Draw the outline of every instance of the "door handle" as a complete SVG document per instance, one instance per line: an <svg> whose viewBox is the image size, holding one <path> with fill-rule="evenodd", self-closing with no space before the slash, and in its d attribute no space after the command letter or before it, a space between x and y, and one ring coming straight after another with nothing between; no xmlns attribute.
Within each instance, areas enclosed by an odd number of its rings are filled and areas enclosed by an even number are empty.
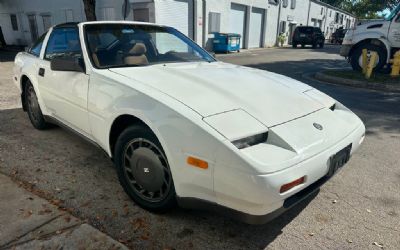
<svg viewBox="0 0 400 250"><path fill-rule="evenodd" d="M38 75L44 77L45 71L45 69L43 68L39 68L39 70Z"/></svg>

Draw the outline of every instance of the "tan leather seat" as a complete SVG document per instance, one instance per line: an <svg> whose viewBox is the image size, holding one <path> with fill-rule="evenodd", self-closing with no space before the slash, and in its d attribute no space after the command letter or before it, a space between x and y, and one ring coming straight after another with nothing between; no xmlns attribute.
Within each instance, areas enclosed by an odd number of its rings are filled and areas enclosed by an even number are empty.
<svg viewBox="0 0 400 250"><path fill-rule="evenodd" d="M145 54L146 54L147 50L145 45L142 43L136 43L128 53L128 54L124 59L124 63L130 65L148 65L149 63L147 58Z"/></svg>

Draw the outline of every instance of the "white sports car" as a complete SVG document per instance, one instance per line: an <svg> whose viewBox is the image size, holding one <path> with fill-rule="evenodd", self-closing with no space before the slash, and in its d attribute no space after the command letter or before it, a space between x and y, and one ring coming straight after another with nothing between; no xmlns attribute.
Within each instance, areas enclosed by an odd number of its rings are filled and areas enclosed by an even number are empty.
<svg viewBox="0 0 400 250"><path fill-rule="evenodd" d="M184 207L204 208L222 211L248 223L263 223L275 217L310 194L340 169L364 140L365 127L360 119L340 103L310 86L284 76L265 71L220 62L188 38L173 28L159 25L124 21L120 22L96 22L68 23L55 26L45 34L26 52L19 53L15 59L14 82L20 88L23 106L35 128L46 129L51 122L63 125L102 148L115 163L121 184L129 196L140 206L151 211L164 211L178 204Z"/></svg>

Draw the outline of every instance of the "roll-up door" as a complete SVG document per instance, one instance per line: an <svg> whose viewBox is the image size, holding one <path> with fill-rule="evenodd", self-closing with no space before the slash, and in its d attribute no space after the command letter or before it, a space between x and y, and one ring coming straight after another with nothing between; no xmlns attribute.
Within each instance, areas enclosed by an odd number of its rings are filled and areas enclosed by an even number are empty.
<svg viewBox="0 0 400 250"><path fill-rule="evenodd" d="M156 23L173 27L189 37L193 39L193 0L160 0L154 3L157 5L155 6L156 12Z"/></svg>
<svg viewBox="0 0 400 250"><path fill-rule="evenodd" d="M230 28L229 32L239 34L241 35L241 39L240 44L241 48L243 48L244 41L245 39L244 35L245 35L246 10L246 6L237 4L231 4L230 21Z"/></svg>
<svg viewBox="0 0 400 250"><path fill-rule="evenodd" d="M253 7L250 14L249 35L249 48L255 48L262 47L262 42L264 15L265 11L264 9L256 8Z"/></svg>

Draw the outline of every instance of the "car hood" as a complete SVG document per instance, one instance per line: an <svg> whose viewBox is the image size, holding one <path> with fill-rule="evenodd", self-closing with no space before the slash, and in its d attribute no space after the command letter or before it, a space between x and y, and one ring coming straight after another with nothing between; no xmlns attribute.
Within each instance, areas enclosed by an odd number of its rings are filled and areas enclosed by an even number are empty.
<svg viewBox="0 0 400 250"><path fill-rule="evenodd" d="M314 112L324 107L321 103L304 94L305 91L312 89L312 87L290 78L275 73L219 62L208 63L203 62L199 63L178 63L159 65L152 65L144 67L111 68L110 71L151 86L183 103L204 117L233 110L240 109L245 111L268 127L283 123Z"/></svg>

